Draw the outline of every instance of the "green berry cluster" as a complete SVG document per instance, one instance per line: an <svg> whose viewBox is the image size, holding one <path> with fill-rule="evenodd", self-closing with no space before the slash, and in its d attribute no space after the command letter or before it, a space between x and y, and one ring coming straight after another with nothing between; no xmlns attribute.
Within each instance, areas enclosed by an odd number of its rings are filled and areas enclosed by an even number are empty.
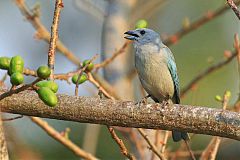
<svg viewBox="0 0 240 160"><path fill-rule="evenodd" d="M23 83L24 81L23 71L24 67L24 61L21 56L15 56L11 58L7 57L0 57L0 69L7 70L10 77L10 81L12 85L17 86Z"/></svg>
<svg viewBox="0 0 240 160"><path fill-rule="evenodd" d="M23 72L24 68L24 61L22 57L20 56L15 56L11 58L7 57L0 57L0 69L5 70L7 70L8 74L10 77L10 81L13 86L17 86L21 84L23 84L24 80ZM58 100L56 95L55 94L58 90L58 85L53 81L48 80L44 80L37 83L35 88L37 93L38 93L39 98L47 105L51 107L53 107L57 105ZM51 72L51 71L48 66L40 66L37 70L37 76L42 79L46 79L50 76Z"/></svg>
<svg viewBox="0 0 240 160"><path fill-rule="evenodd" d="M76 83L80 84L85 83L83 82L87 81L88 78L86 74L84 72L79 79L79 80L77 83L78 77L80 75L76 74L73 76L72 77L72 81L75 85ZM91 62L89 61L91 60L87 60L83 61L83 62L82 66L85 67L88 63L88 65L85 71L87 74L87 72L91 72L93 70L94 66L95 65Z"/></svg>
<svg viewBox="0 0 240 160"><path fill-rule="evenodd" d="M47 105L51 107L52 107L56 106L58 101L57 97L55 93L58 91L58 87L57 83L53 82L55 81L47 80L43 80L45 81L41 81L37 83L36 84L37 88L38 86L37 92L40 99Z"/></svg>

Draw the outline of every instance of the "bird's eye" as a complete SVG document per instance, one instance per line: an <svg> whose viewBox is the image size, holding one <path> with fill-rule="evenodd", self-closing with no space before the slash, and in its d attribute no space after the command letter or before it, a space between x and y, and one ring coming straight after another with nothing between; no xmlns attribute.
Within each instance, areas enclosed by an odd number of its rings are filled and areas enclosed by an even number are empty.
<svg viewBox="0 0 240 160"><path fill-rule="evenodd" d="M145 33L144 29L143 31L142 29L140 32L141 35L144 35Z"/></svg>

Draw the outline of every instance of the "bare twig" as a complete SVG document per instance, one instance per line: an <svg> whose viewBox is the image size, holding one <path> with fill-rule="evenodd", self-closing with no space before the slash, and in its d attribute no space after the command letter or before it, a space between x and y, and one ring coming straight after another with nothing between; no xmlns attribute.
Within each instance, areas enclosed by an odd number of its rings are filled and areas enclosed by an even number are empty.
<svg viewBox="0 0 240 160"><path fill-rule="evenodd" d="M96 81L94 77L93 77L91 73L88 73L88 80L98 88L98 90L99 90L108 98L114 100L114 99L118 99L118 97L114 97L106 91L104 87L103 86L99 84L100 83Z"/></svg>
<svg viewBox="0 0 240 160"><path fill-rule="evenodd" d="M48 124L47 122L42 120L42 119L35 117L30 117L30 119L40 127L50 136L65 146L74 153L78 156L88 160L97 160L97 158L92 155L91 154L86 152L81 149L75 144L71 141L63 136L57 131L49 125Z"/></svg>
<svg viewBox="0 0 240 160"><path fill-rule="evenodd" d="M29 88L34 87L32 86L41 80L42 79L37 78L36 80L29 84L26 84L16 89L12 89L1 94L0 96L0 100L4 99L5 98L14 94L20 93L21 92Z"/></svg>
<svg viewBox="0 0 240 160"><path fill-rule="evenodd" d="M2 118L2 121L10 121L18 119L23 118L23 115L19 115L21 116L17 116L12 118Z"/></svg>
<svg viewBox="0 0 240 160"><path fill-rule="evenodd" d="M112 127L107 126L108 129L110 134L111 134L112 137L118 145L120 147L121 151L122 154L131 160L136 160L136 159L133 155L129 153L126 147L122 141L117 135Z"/></svg>
<svg viewBox="0 0 240 160"><path fill-rule="evenodd" d="M21 12L32 25L37 31L37 34L38 38L42 39L48 43L49 43L50 39L50 34L46 28L42 23L39 17L34 14L31 10L32 9L29 9L27 5L26 5L24 0L15 0L15 2L17 6ZM57 49L72 62L77 65L81 64L80 63L79 59L59 40L57 40L56 45Z"/></svg>
<svg viewBox="0 0 240 160"><path fill-rule="evenodd" d="M238 67L239 81L240 81L240 43L239 39L238 34L235 34L234 37L234 47L237 52L237 55ZM239 84L239 92L240 90L240 83Z"/></svg>
<svg viewBox="0 0 240 160"><path fill-rule="evenodd" d="M215 140L214 145L212 149L211 154L209 156L209 160L215 160L216 158L217 153L221 140L221 138L219 137L215 137L214 140Z"/></svg>
<svg viewBox="0 0 240 160"><path fill-rule="evenodd" d="M227 0L228 5L229 5L235 14L238 18L240 21L240 11L238 9L237 5L235 4L233 0Z"/></svg>
<svg viewBox="0 0 240 160"><path fill-rule="evenodd" d="M189 153L192 160L196 160L196 159L192 150L189 143L189 140L184 140L184 141L186 145L186 147Z"/></svg>
<svg viewBox="0 0 240 160"><path fill-rule="evenodd" d="M150 147L150 149L160 158L158 159L165 160L166 160L165 156L157 150L157 148L149 139L143 129L139 128L137 129L138 131L146 141Z"/></svg>
<svg viewBox="0 0 240 160"><path fill-rule="evenodd" d="M196 21L190 24L187 28L183 28L171 36L165 41L164 42L166 45L170 45L177 42L178 40L187 34L197 29L203 25L224 13L224 12L228 10L229 7L226 5L213 12L208 12L208 14L207 14ZM238 0L234 3L237 5L239 5L240 4L240 0Z"/></svg>
<svg viewBox="0 0 240 160"><path fill-rule="evenodd" d="M51 36L49 44L48 59L48 66L50 69L51 70L50 79L53 80L54 76L54 69L55 57L55 53L56 45L58 37L58 28L60 16L60 12L63 7L63 3L62 0L56 0L54 14L51 30Z"/></svg>
<svg viewBox="0 0 240 160"><path fill-rule="evenodd" d="M232 53L232 55L225 60L219 62L209 67L205 70L203 71L194 78L182 89L181 88L182 93L181 91L181 97L182 97L195 85L201 80L211 73L217 70L231 62L237 54L236 51Z"/></svg>
<svg viewBox="0 0 240 160"><path fill-rule="evenodd" d="M189 152L187 151L176 151L178 152L177 155L178 158L188 158L189 156ZM169 158L170 159L176 159L175 156L176 156L176 152L169 152L171 153L167 153L167 155ZM193 152L195 156L197 156L201 155L202 151L203 150L198 150Z"/></svg>
<svg viewBox="0 0 240 160"><path fill-rule="evenodd" d="M125 52L125 51L127 47L130 43L130 41L126 41L121 48L114 53L113 52L112 57L108 57L110 58L104 60L104 61L100 63L95 65L95 69L97 70L104 67L110 63L119 55Z"/></svg>
<svg viewBox="0 0 240 160"><path fill-rule="evenodd" d="M161 149L161 153L164 153L166 148L167 142L169 135L170 132L168 131L164 131L165 133L163 140L162 148Z"/></svg>

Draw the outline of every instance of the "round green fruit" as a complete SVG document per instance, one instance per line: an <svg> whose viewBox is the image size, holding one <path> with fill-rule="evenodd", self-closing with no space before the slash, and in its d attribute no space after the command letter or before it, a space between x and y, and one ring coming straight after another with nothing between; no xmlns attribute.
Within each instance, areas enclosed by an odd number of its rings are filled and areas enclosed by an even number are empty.
<svg viewBox="0 0 240 160"><path fill-rule="evenodd" d="M9 67L10 74L17 73L15 72L23 73L24 63L24 61L21 56L15 56L14 58L13 56L10 62L10 69Z"/></svg>
<svg viewBox="0 0 240 160"><path fill-rule="evenodd" d="M51 107L53 107L57 105L58 100L56 95L55 94L50 88L46 87L41 87L41 88L37 90L38 95L41 100L47 105Z"/></svg>
<svg viewBox="0 0 240 160"><path fill-rule="evenodd" d="M40 66L37 70L37 74L39 78L45 79L49 77L51 73L51 71L49 67L47 66Z"/></svg>
<svg viewBox="0 0 240 160"><path fill-rule="evenodd" d="M8 70L10 66L10 64L11 58L7 57L0 57L0 69Z"/></svg>
<svg viewBox="0 0 240 160"><path fill-rule="evenodd" d="M135 26L135 28L139 29L140 28L147 28L148 24L146 20L142 19L140 20L138 20Z"/></svg>
<svg viewBox="0 0 240 160"><path fill-rule="evenodd" d="M82 74L78 82L78 84L81 84L85 82L88 78L86 74ZM75 85L77 83L78 77L80 75L77 74L72 77L72 81Z"/></svg>
<svg viewBox="0 0 240 160"><path fill-rule="evenodd" d="M94 68L94 64L92 62L90 62L90 60L85 60L83 61L83 67L86 66L89 63L88 67L86 68L86 71L90 72L90 71L92 71L92 69ZM89 62L90 62L90 63Z"/></svg>
<svg viewBox="0 0 240 160"><path fill-rule="evenodd" d="M12 85L16 85L16 86L23 83L24 81L24 77L22 73L16 72L17 73L13 73L10 78L10 81Z"/></svg>
<svg viewBox="0 0 240 160"><path fill-rule="evenodd" d="M47 87L53 91L55 94L58 90L58 84L53 81L49 80L50 81L41 81L37 83L36 82L36 86L41 87L39 88L43 87Z"/></svg>

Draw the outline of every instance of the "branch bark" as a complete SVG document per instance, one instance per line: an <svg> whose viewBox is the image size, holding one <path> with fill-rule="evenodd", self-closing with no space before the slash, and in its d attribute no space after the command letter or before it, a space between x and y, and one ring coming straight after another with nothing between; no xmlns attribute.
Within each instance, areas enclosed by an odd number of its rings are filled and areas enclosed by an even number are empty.
<svg viewBox="0 0 240 160"><path fill-rule="evenodd" d="M229 138L237 140L240 140L240 113L219 109L195 106L183 105L171 105L164 106L160 104L147 104L135 105L134 102L128 101L121 101L104 99L89 97L80 97L64 95L58 95L59 103L57 107L51 108L43 104L43 103L38 97L36 93L32 91L25 91L15 95L13 95L2 100L0 102L1 111L10 113L33 116L48 118L86 123L103 124L103 125L129 127L155 129L173 130L178 130L200 134L205 134ZM0 91L1 94L4 91Z"/></svg>
<svg viewBox="0 0 240 160"><path fill-rule="evenodd" d="M4 135L3 124L1 118L1 114L0 116L0 160L9 160L9 158L8 153L6 140Z"/></svg>

